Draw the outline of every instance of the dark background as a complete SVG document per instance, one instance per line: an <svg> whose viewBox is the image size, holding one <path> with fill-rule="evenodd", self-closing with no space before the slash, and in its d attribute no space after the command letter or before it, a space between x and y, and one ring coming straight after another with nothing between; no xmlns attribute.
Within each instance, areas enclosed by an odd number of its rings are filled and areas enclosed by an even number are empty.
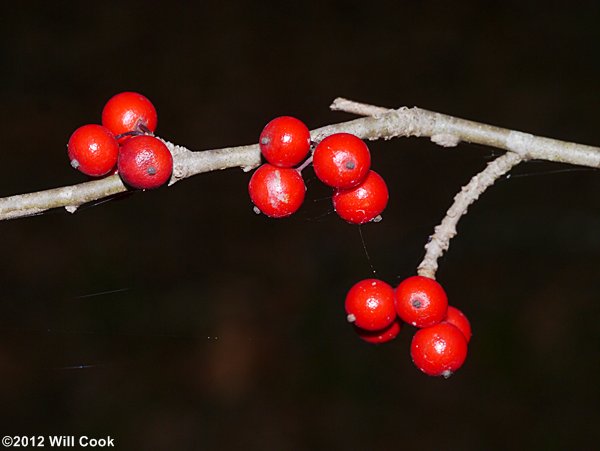
<svg viewBox="0 0 600 451"><path fill-rule="evenodd" d="M378 276L393 284L415 272L425 241L458 190L496 154L495 150L466 144L447 151L421 138L372 143L373 167L386 178L392 197L383 222L362 227L370 261L366 258L357 229L333 215L328 192L307 170L308 198L299 213L287 220L271 220L254 214L245 189L250 176L237 169L197 176L173 186L69 213L63 211L0 223L0 376L1 434L111 435L120 449L247 449L251 450L366 449L588 449L598 442L600 357L599 172L540 162L524 164L489 190L464 218L437 275L453 302L470 316L474 331L466 365L449 380L426 377L411 365L408 348L413 330L407 326L395 342L376 348L360 341L346 322L342 304L347 288L376 269ZM65 144L75 127L99 120L104 101L122 89L143 92L158 106L160 136L197 150L254 143L267 120L282 114L297 115L312 128L354 118L347 114L330 112L327 107L337 95L389 107L416 106L565 140L599 145L600 11L597 2L544 3L502 2L276 2L143 2L5 2L0 13L0 196L5 196L85 181L67 162Z"/></svg>

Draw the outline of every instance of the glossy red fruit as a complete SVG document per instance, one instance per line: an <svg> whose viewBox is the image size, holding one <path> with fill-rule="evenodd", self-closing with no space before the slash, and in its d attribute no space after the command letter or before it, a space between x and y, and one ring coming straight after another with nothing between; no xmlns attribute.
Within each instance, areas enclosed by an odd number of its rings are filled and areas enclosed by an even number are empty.
<svg viewBox="0 0 600 451"><path fill-rule="evenodd" d="M155 132L157 125L157 112L150 100L141 94L134 92L122 92L112 97L105 105L102 112L102 124L117 136L130 132ZM118 140L122 143L128 137L123 137Z"/></svg>
<svg viewBox="0 0 600 451"><path fill-rule="evenodd" d="M274 119L267 124L262 131L259 138L259 145L263 156L270 164L280 167L293 167L300 163L307 155L310 149L310 133L308 128L302 121L290 116L282 116Z"/></svg>
<svg viewBox="0 0 600 451"><path fill-rule="evenodd" d="M336 190L333 197L333 205L336 212L340 217L350 223L359 224L364 224L374 219L381 214L386 207L389 199L389 195L386 183L380 175L371 170L360 184L352 188L343 190Z"/></svg>
<svg viewBox="0 0 600 451"><path fill-rule="evenodd" d="M461 331L465 337L467 343L471 341L472 331L470 323L467 317L458 309L452 306L448 306L447 315L446 319L444 321L453 325Z"/></svg>
<svg viewBox="0 0 600 451"><path fill-rule="evenodd" d="M248 186L250 198L258 210L268 216L274 218L281 218L291 215L299 209L303 202L306 189L302 176L296 169L288 168L280 168L267 163L259 167L254 173L251 178Z"/></svg>
<svg viewBox="0 0 600 451"><path fill-rule="evenodd" d="M150 189L157 188L165 184L171 177L173 166L173 161L171 153L164 143L156 138L151 136L135 136L128 139L121 148L118 159L118 171L121 177L126 184L135 188L142 189Z"/></svg>
<svg viewBox="0 0 600 451"><path fill-rule="evenodd" d="M402 281L396 289L396 310L400 318L407 323L420 328L432 326L442 321L446 318L448 306L448 301L446 293L440 284L433 279L421 276L412 276Z"/></svg>
<svg viewBox="0 0 600 451"><path fill-rule="evenodd" d="M394 293L393 289L389 284L377 279L365 279L355 284L348 292L345 301L345 307L348 321L353 323L356 326L369 331L377 331L386 328L393 322L396 317L396 312L394 306Z"/></svg>
<svg viewBox="0 0 600 451"><path fill-rule="evenodd" d="M380 330L372 331L365 330L355 326L355 330L360 338L368 343L377 344L388 342L396 338L399 333L401 329L400 321L396 319L389 326L385 328Z"/></svg>
<svg viewBox="0 0 600 451"><path fill-rule="evenodd" d="M317 146L313 154L313 165L315 173L322 182L334 188L345 189L351 188L359 184L366 178L369 171L371 162L369 149L365 143L359 138L354 135L347 133L338 133L329 136L322 140Z"/></svg>
<svg viewBox="0 0 600 451"><path fill-rule="evenodd" d="M102 126L94 124L89 124L80 127L74 131L68 142L68 155L72 166L85 174L96 177L106 175L116 166L119 148L117 141L114 136L109 130Z"/></svg>
<svg viewBox="0 0 600 451"><path fill-rule="evenodd" d="M418 330L413 337L411 345L411 356L414 363L421 371L431 376L440 376L449 377L463 365L467 355L467 342L461 331L453 325L444 322L436 325Z"/></svg>

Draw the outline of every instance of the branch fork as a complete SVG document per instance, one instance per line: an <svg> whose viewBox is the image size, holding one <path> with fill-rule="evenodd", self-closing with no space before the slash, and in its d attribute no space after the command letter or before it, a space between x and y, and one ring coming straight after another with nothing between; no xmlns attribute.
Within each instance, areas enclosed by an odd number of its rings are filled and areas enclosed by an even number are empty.
<svg viewBox="0 0 600 451"><path fill-rule="evenodd" d="M534 159L565 163L596 168L600 168L600 148L536 136L530 134L458 118L418 108L389 109L338 98L329 107L334 110L347 112L365 117L349 121L325 126L311 131L311 138L315 143L334 133L342 132L351 133L365 140L390 139L396 137L428 137L433 143L445 147L455 147L462 141L498 148L508 152L488 164L484 170L472 178L455 197L453 203L425 247L427 253L417 269L420 275L434 278L438 266L437 261L448 248L451 238L456 235L456 225L472 203L499 178L523 161ZM102 179L54 189L0 198L0 220L36 215L50 209L62 207L73 214L79 206L124 192L128 190L117 174ZM185 147L163 140L173 155L173 172L169 185L198 174L235 167L248 171L261 164L261 156L258 144L200 151L191 151Z"/></svg>

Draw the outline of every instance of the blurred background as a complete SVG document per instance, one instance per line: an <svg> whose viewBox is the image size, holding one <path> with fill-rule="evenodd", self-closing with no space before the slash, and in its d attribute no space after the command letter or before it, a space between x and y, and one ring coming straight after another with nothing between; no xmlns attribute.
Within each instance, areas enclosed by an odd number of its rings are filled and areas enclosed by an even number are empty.
<svg viewBox="0 0 600 451"><path fill-rule="evenodd" d="M414 273L422 257L424 243L462 185L499 153L492 149L466 144L447 150L417 138L370 143L374 168L386 178L392 196L382 222L362 227L368 260L357 227L344 223L333 213L329 193L307 170L308 198L298 215L274 221L254 214L246 192L250 174L235 169L193 177L172 187L83 208L73 215L61 211L0 223L0 397L2 434L112 435L119 449L311 450L316 449L590 449L599 442L600 318L600 177L597 171L534 161L521 166L489 189L463 220L437 275L453 303L469 315L474 331L466 365L448 381L424 376L410 363L409 346L414 330L406 326L395 342L377 347L360 341L346 322L342 301L351 284L373 274L393 284ZM196 150L254 143L266 122L278 115L296 115L313 128L354 118L327 108L337 95L388 107L415 106L569 141L599 145L600 8L597 2L407 2L323 1L317 3L249 2L18 2L2 5L0 35L0 197L85 181L68 163L65 144L75 127L99 120L103 104L115 93L131 89L147 95L159 109L158 135Z"/></svg>

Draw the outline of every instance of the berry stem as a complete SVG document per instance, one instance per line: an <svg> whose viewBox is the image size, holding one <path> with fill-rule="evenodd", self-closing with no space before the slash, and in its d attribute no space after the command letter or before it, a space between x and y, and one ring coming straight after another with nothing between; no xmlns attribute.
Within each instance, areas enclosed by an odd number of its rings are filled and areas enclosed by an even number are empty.
<svg viewBox="0 0 600 451"><path fill-rule="evenodd" d="M312 163L313 159L313 157L311 156L307 158L297 169L298 172L301 172Z"/></svg>

